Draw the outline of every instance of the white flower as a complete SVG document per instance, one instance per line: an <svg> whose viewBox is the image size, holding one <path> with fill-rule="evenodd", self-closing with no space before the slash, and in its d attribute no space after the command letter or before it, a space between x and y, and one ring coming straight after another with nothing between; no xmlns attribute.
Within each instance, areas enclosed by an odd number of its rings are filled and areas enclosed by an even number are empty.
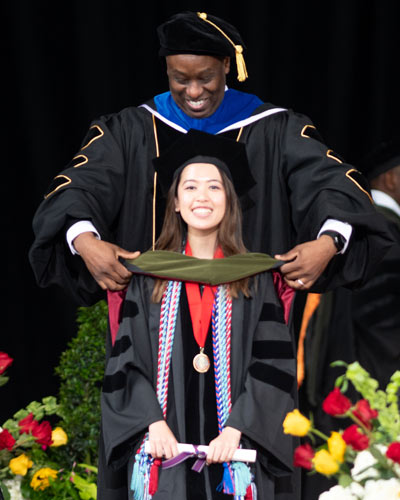
<svg viewBox="0 0 400 500"><path fill-rule="evenodd" d="M358 498L362 499L364 494L364 488L359 484L360 483L352 482L349 487L350 490L353 495L355 495L356 498Z"/></svg>
<svg viewBox="0 0 400 500"><path fill-rule="evenodd" d="M324 492L320 495L318 500L358 500L359 497L354 495L349 488L344 488L339 485L331 487L328 491Z"/></svg>
<svg viewBox="0 0 400 500"><path fill-rule="evenodd" d="M365 485L365 494L362 500L399 500L400 496L400 482L397 478L392 478L388 480L379 480L375 481L371 480L368 480Z"/></svg>
<svg viewBox="0 0 400 500"><path fill-rule="evenodd" d="M24 500L24 499L21 493L21 489L20 489L22 477L16 477L16 478L4 480L3 482L9 491L11 500Z"/></svg>
<svg viewBox="0 0 400 500"><path fill-rule="evenodd" d="M352 478L356 481L360 481L364 479L373 478L377 478L379 475L377 470L373 466L377 463L376 460L369 451L365 450L358 453L354 461L354 464L351 473Z"/></svg>

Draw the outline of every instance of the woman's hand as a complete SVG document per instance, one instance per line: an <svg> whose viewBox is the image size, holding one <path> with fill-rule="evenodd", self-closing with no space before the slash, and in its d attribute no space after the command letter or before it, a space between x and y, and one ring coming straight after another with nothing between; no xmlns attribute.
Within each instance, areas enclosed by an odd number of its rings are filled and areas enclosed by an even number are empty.
<svg viewBox="0 0 400 500"><path fill-rule="evenodd" d="M167 459L177 456L179 454L177 446L177 440L167 424L164 420L160 420L149 425L149 435L150 453L153 458L161 458L165 457Z"/></svg>
<svg viewBox="0 0 400 500"><path fill-rule="evenodd" d="M241 437L241 432L235 428L227 426L223 430L220 435L209 443L209 448L208 453L206 459L207 464L227 462L231 461L235 452L239 446L240 441Z"/></svg>

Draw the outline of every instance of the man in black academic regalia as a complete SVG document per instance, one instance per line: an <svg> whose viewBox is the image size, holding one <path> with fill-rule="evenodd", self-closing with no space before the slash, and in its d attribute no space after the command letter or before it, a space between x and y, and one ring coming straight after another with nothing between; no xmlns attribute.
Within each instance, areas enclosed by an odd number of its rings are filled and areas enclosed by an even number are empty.
<svg viewBox="0 0 400 500"><path fill-rule="evenodd" d="M132 107L94 120L79 150L65 170L53 180L34 218L35 240L30 252L30 260L40 287L56 284L64 288L78 303L89 305L104 296L104 290L122 295L132 275L119 261L120 257L130 258L151 247L158 232L165 201L159 191L151 161L191 128L214 134L219 133L245 143L255 186L242 198L244 239L248 250L276 255L286 262L281 268L287 284L297 290L320 290L341 285L355 286L361 283L392 244L382 217L375 211L363 178L357 170L346 164L324 143L308 117L261 101L257 96L226 88L226 76L235 60L239 82L248 77L243 56L244 44L237 30L224 20L202 13L186 12L174 16L158 28L161 56L165 57L170 90L155 97L138 108ZM109 485L102 493L102 500L117 498L118 477L107 477L102 470L101 479Z"/></svg>
<svg viewBox="0 0 400 500"><path fill-rule="evenodd" d="M371 204L363 179L357 170L346 164L324 144L311 120L290 110L263 103L258 97L224 87L232 58L236 59L239 80L247 77L243 56L244 43L236 29L221 19L191 12L178 14L158 28L161 47L160 55L166 57L170 91L160 95L138 108L127 108L119 113L105 116L94 121L80 149L65 170L53 180L34 220L35 241L29 255L39 284L43 286L56 283L68 289L79 302L91 303L98 299L100 289L123 290L131 276L117 257L132 257L132 251L149 249L158 227L153 221L161 219L163 202L153 190L153 171L151 160L190 128L223 134L246 143L251 167L257 184L242 203L244 211L244 240L250 250L276 254L289 262L280 269L294 289L310 289L327 266L330 285L359 284L389 242L385 228ZM69 227L68 241L71 251L66 245L65 233ZM327 281L322 278L318 284L325 288Z"/></svg>

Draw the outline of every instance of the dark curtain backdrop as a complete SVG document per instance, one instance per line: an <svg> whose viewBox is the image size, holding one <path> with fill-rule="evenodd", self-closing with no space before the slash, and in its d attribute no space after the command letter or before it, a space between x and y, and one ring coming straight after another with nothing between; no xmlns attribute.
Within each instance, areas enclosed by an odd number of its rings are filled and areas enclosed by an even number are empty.
<svg viewBox="0 0 400 500"><path fill-rule="evenodd" d="M398 94L399 38L399 9L397 1L334 0L315 3L268 0L240 2L235 8L232 1L207 2L183 1L164 2L123 0L97 1L74 0L54 2L6 0L3 4L2 29L6 42L2 67L4 123L3 170L3 230L7 251L3 261L3 294L9 298L3 304L6 318L1 335L0 348L14 358L14 364L8 371L11 381L0 389L0 423L18 409L34 399L57 393L59 381L53 372L61 353L75 333L76 305L59 289L41 289L36 285L26 256L33 239L31 225L32 218L50 181L75 154L91 120L100 115L141 103L153 95L168 90L163 63L157 56L158 46L155 27L171 15L182 10L202 10L225 18L238 27L247 45L246 60L250 77L246 84L238 84L233 77L228 83L233 87L258 94L262 99L310 115L328 144L349 161L356 164L368 149L391 134L396 127L400 109Z"/></svg>

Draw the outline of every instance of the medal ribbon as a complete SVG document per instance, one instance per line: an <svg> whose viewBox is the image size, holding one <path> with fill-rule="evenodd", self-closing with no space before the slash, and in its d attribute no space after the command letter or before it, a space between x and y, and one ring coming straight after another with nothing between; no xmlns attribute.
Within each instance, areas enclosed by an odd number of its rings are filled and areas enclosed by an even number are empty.
<svg viewBox="0 0 400 500"><path fill-rule="evenodd" d="M200 348L204 348L205 343L211 319L213 305L216 292L217 286L204 285L203 294L200 294L200 288L198 283L185 282L186 290L188 299L190 315L191 317L194 336ZM223 258L224 254L219 246L214 254L214 258ZM192 252L188 241L185 250L185 254L192 257Z"/></svg>

